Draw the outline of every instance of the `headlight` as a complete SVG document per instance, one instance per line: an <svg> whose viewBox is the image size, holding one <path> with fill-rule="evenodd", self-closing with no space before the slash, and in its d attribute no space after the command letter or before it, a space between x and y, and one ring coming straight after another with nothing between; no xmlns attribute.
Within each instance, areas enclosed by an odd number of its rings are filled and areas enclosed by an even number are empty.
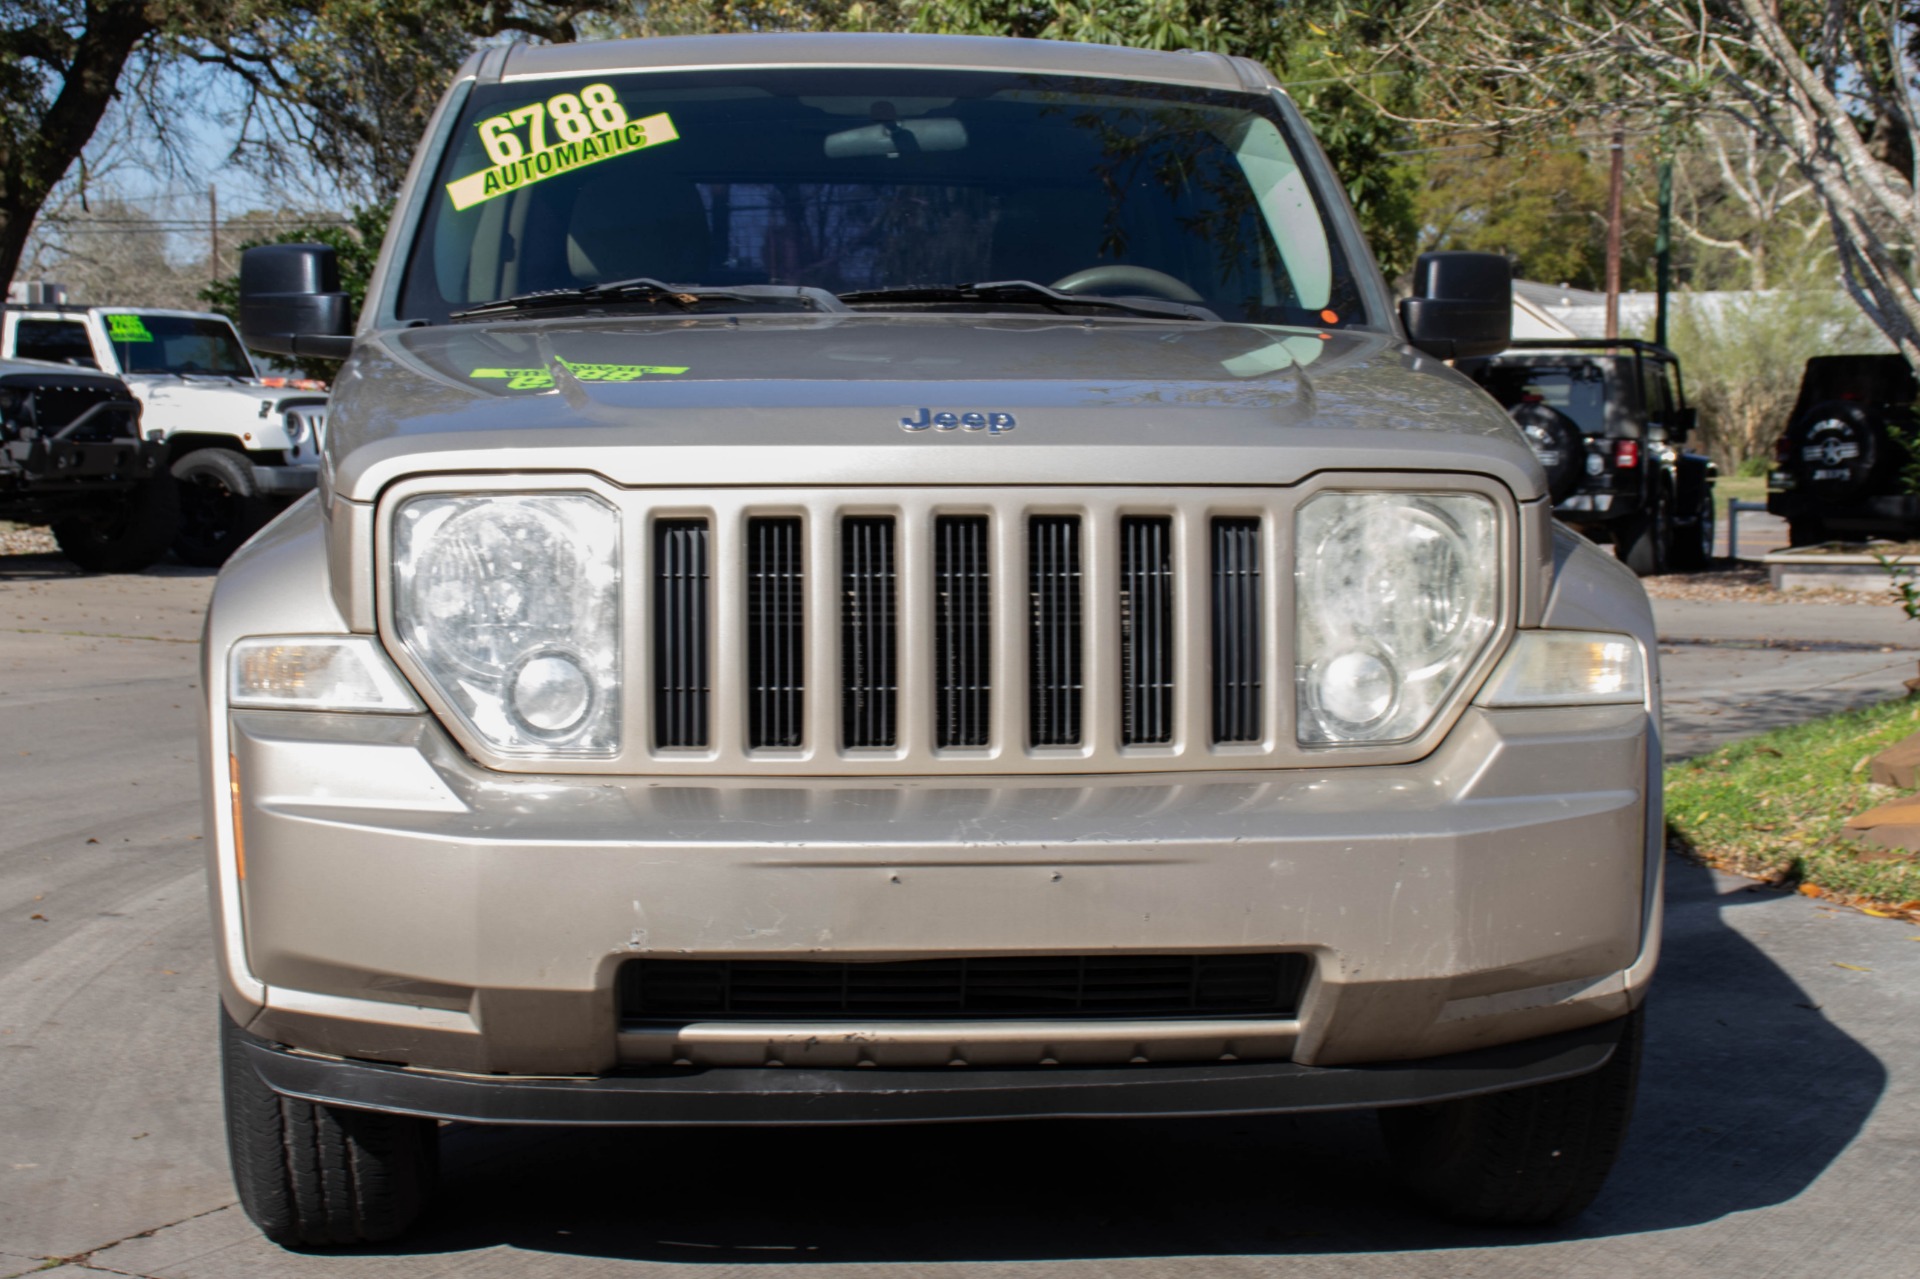
<svg viewBox="0 0 1920 1279"><path fill-rule="evenodd" d="M275 636L246 638L235 643L230 653L228 702L234 708L273 708L336 711L415 712L421 707L371 640L361 637Z"/></svg>
<svg viewBox="0 0 1920 1279"><path fill-rule="evenodd" d="M302 415L292 412L288 412L283 415L283 429L290 444L297 446L305 439L307 432L307 423Z"/></svg>
<svg viewBox="0 0 1920 1279"><path fill-rule="evenodd" d="M1491 500L1472 494L1323 493L1301 505L1296 518L1297 738L1308 745L1404 742L1423 731L1493 634L1500 612L1500 544L1497 512Z"/></svg>
<svg viewBox="0 0 1920 1279"><path fill-rule="evenodd" d="M407 501L397 510L393 534L394 584L393 613L397 637L446 701L492 746L508 754L612 755L619 747L619 519L611 505L587 493L426 496Z"/></svg>
<svg viewBox="0 0 1920 1279"><path fill-rule="evenodd" d="M1595 632L1525 631L1519 633L1477 699L1480 704L1497 707L1568 706L1645 703L1647 693L1645 663L1639 643L1629 635Z"/></svg>

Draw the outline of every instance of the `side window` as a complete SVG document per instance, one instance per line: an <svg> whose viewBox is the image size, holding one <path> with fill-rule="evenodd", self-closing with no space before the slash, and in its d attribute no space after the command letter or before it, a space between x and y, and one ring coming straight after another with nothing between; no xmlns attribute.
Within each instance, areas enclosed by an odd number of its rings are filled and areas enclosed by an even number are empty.
<svg viewBox="0 0 1920 1279"><path fill-rule="evenodd" d="M84 323L72 321L23 318L17 322L13 355L17 358L39 360L91 368L98 367Z"/></svg>

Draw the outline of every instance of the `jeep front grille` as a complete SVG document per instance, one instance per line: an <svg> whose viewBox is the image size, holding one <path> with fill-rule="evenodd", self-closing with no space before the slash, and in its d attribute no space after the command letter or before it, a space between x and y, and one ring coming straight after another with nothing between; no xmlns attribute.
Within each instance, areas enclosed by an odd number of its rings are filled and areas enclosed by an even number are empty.
<svg viewBox="0 0 1920 1279"><path fill-rule="evenodd" d="M843 594L841 611L843 742L849 748L891 747L895 744L896 656L896 580L894 566L894 520L890 517L855 517L842 520L841 563Z"/></svg>
<svg viewBox="0 0 1920 1279"><path fill-rule="evenodd" d="M1293 1018L1309 968L1308 957L1299 953L1004 956L869 962L774 960L629 959L620 967L619 994L621 1022L765 1020L1048 1019L1188 1016Z"/></svg>
<svg viewBox="0 0 1920 1279"><path fill-rule="evenodd" d="M1028 775L1297 767L1419 758L1453 719L1444 713L1419 741L1327 752L1295 743L1291 540L1295 511L1312 484L1299 488L987 487L605 490L631 530L623 573L637 625L626 628L621 751L606 760L569 762L569 771L667 775L842 776ZM542 762L494 754L449 723L478 760L505 771L537 771ZM1476 671L1495 660L1515 606L1510 578L1504 616Z"/></svg>
<svg viewBox="0 0 1920 1279"><path fill-rule="evenodd" d="M708 526L706 520L665 520L655 523L655 583L654 618L655 728L657 745L667 748L695 748L707 746L710 648L708 618Z"/></svg>
<svg viewBox="0 0 1920 1279"><path fill-rule="evenodd" d="M1077 745L1081 741L1082 663L1080 521L1077 516L1038 515L1029 519L1029 551L1031 618L1028 629L1030 741L1037 746Z"/></svg>
<svg viewBox="0 0 1920 1279"><path fill-rule="evenodd" d="M801 521L796 517L758 517L747 520L746 682L748 697L748 740L751 747L797 747L802 743L805 681L804 576Z"/></svg>

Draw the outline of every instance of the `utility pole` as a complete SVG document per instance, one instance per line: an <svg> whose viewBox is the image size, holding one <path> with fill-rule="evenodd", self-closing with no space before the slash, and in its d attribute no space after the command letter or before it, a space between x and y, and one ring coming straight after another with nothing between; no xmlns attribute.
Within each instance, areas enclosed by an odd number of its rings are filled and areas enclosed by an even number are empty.
<svg viewBox="0 0 1920 1279"><path fill-rule="evenodd" d="M210 184L208 193L209 197L209 237L210 241L209 280L210 285L217 285L220 278L218 210L217 206L217 188Z"/></svg>
<svg viewBox="0 0 1920 1279"><path fill-rule="evenodd" d="M1605 337L1610 340L1619 338L1619 310L1623 217L1624 141L1623 117L1617 115L1612 135L1606 256L1606 288Z"/></svg>
<svg viewBox="0 0 1920 1279"><path fill-rule="evenodd" d="M1665 347L1668 341L1669 302L1671 255L1672 174L1672 156L1668 154L1661 157L1658 167L1658 216L1655 246L1657 282L1657 298L1655 342Z"/></svg>

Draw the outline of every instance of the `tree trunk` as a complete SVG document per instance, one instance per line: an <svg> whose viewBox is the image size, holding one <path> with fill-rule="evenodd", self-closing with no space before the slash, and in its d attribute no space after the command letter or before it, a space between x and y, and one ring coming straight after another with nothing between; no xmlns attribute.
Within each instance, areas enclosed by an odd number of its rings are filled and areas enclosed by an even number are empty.
<svg viewBox="0 0 1920 1279"><path fill-rule="evenodd" d="M132 53L156 28L147 15L145 0L96 0L86 6L86 26L75 41L59 92L38 122L14 134L10 145L0 140L0 288L12 281L36 217L54 187L86 147L116 94L116 86Z"/></svg>

